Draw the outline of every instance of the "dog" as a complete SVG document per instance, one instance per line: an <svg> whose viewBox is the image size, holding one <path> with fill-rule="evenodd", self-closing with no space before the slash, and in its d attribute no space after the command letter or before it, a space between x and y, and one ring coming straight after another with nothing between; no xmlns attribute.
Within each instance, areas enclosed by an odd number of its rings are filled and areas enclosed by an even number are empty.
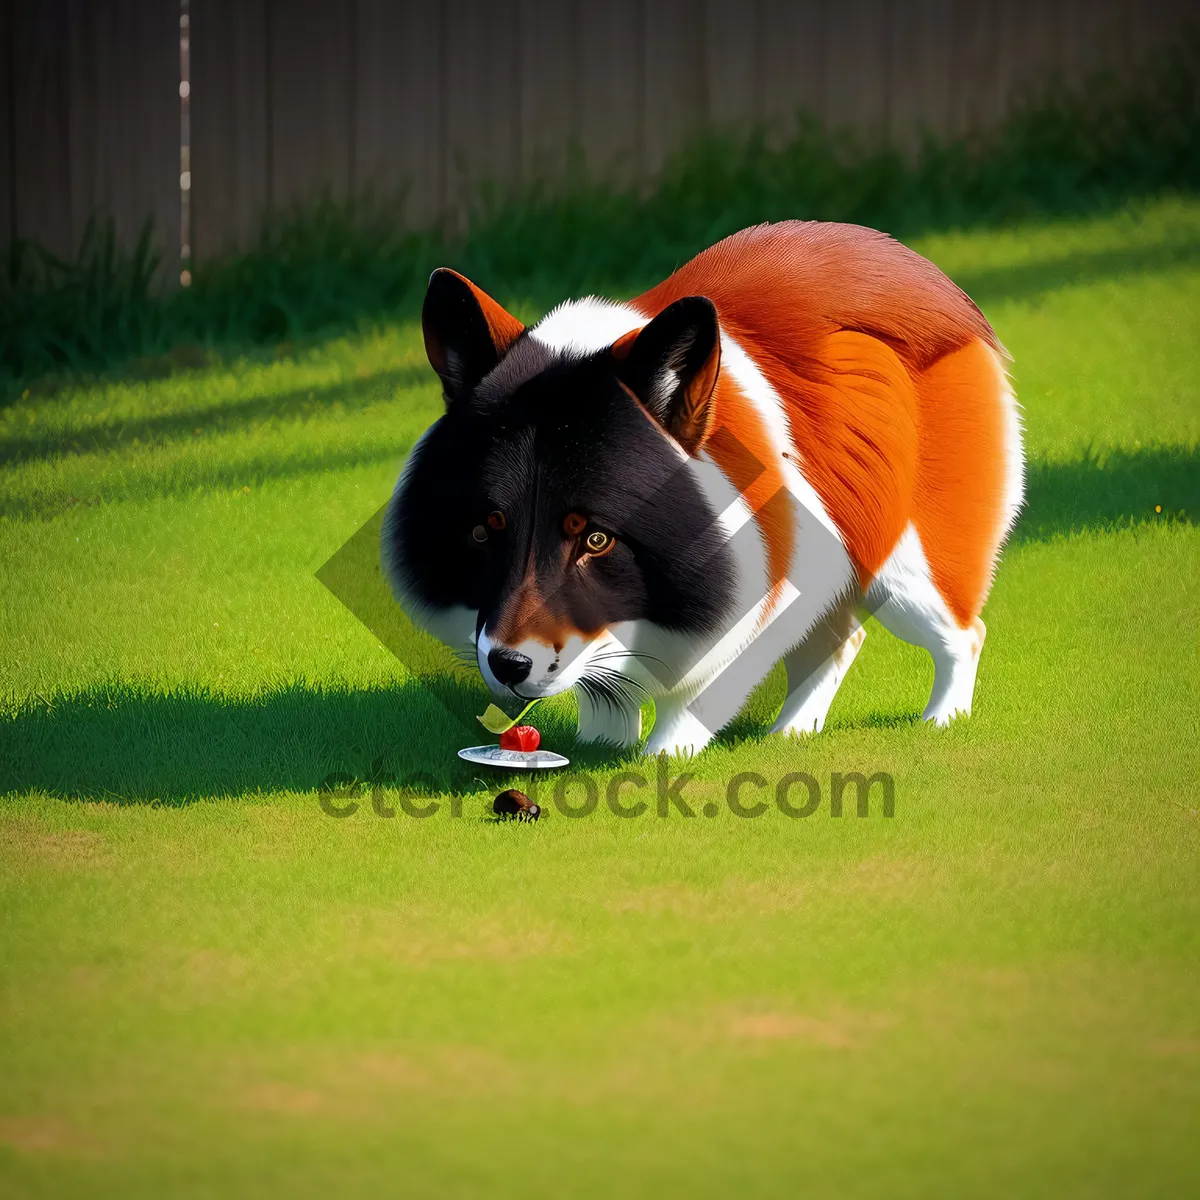
<svg viewBox="0 0 1200 1200"><path fill-rule="evenodd" d="M1007 374L1007 354L979 308L933 264L883 233L847 224L791 221L748 228L705 250L657 286L624 304L591 297L563 303L528 329L471 281L447 268L432 273L421 316L426 352L443 386L446 411L422 436L404 467L384 520L381 560L396 597L415 623L474 661L495 695L523 701L577 688L580 738L629 748L641 742L643 704L653 698L656 716L645 752L697 753L782 658L789 690L774 732L819 733L836 692L865 638L864 615L932 655L935 681L923 717L942 726L970 711L986 629L980 618L1000 553L1023 503L1024 463L1020 412Z"/></svg>

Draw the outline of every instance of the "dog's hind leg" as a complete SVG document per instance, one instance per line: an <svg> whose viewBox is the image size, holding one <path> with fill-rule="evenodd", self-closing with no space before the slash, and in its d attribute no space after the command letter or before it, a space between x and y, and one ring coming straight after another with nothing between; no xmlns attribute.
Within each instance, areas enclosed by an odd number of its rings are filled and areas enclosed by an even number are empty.
<svg viewBox="0 0 1200 1200"><path fill-rule="evenodd" d="M970 716L980 656L986 635L986 626L977 616L965 630L956 629L954 636L930 651L935 664L935 678L930 700L923 714L924 720L932 720L938 725L945 725L958 714Z"/></svg>
<svg viewBox="0 0 1200 1200"><path fill-rule="evenodd" d="M944 620L934 607L918 608L889 597L873 614L894 635L929 652L934 662L934 680L929 701L922 714L924 719L944 727L957 715L970 716L980 654L987 633L982 619L977 618L964 630L951 620Z"/></svg>
<svg viewBox="0 0 1200 1200"><path fill-rule="evenodd" d="M835 612L822 619L801 644L787 653L783 659L787 675L787 696L771 732L804 734L820 732L834 698L865 639L866 632L851 612Z"/></svg>
<svg viewBox="0 0 1200 1200"><path fill-rule="evenodd" d="M904 641L928 650L934 662L934 679L930 699L922 715L924 719L944 727L957 715L971 713L977 670L987 630L978 615L964 627L953 616L933 582L918 541L910 531L867 592L867 607L886 629Z"/></svg>

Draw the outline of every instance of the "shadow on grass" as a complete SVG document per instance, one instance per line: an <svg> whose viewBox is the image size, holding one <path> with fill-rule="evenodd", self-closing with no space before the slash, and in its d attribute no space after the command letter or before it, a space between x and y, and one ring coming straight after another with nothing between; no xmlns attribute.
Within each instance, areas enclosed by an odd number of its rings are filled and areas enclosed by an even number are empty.
<svg viewBox="0 0 1200 1200"><path fill-rule="evenodd" d="M1117 282L1128 276L1194 266L1200 259L1200 241L1176 239L1149 246L1135 246L1088 252L1073 251L1068 257L1047 259L994 268L967 269L953 273L954 280L976 303L985 308L1008 301L1032 300L1043 294L1065 287L1108 281Z"/></svg>
<svg viewBox="0 0 1200 1200"><path fill-rule="evenodd" d="M430 792L468 789L478 769L456 758L458 748L486 738L472 717L486 705L482 687L448 676L362 691L298 683L255 697L229 697L193 687L162 694L131 688L97 688L26 704L6 720L5 750L0 755L0 791L36 789L59 797L127 802L177 802L266 791L343 787L349 781L423 787Z"/></svg>
<svg viewBox="0 0 1200 1200"><path fill-rule="evenodd" d="M38 791L64 799L127 804L157 803L178 806L201 800L282 791L327 792L341 800L348 792L364 801L375 784L391 793L391 806L399 789L413 796L458 795L513 786L529 789L521 775L465 762L456 756L460 748L494 741L474 720L490 700L481 682L447 675L361 690L300 682L252 697L230 697L192 686L163 693L131 687L100 687L23 703L14 714L0 718L5 731L0 748L0 793ZM538 723L547 744L569 755L575 770L609 769L637 756L575 743L574 716L562 707L542 710Z"/></svg>
<svg viewBox="0 0 1200 1200"><path fill-rule="evenodd" d="M0 438L0 467L32 460L105 451L135 444L160 444L175 440L189 440L197 434L242 430L245 426L275 418L292 418L322 414L337 404L355 409L393 397L396 392L430 382L432 375L425 363L415 364L324 387L302 388L289 393L232 399L228 404L202 405L139 418L107 421L74 431Z"/></svg>
<svg viewBox="0 0 1200 1200"><path fill-rule="evenodd" d="M376 439L373 443L335 449L311 449L304 446L281 457L278 453L265 453L230 462L179 461L160 473L146 471L132 482L120 473L104 476L80 497L53 485L30 490L19 496L0 499L0 515L29 520L50 520L80 505L90 507L122 501L144 502L172 497L237 491L246 486L254 488L270 481L292 481L393 461L397 474L413 440L399 438L393 443Z"/></svg>
<svg viewBox="0 0 1200 1200"><path fill-rule="evenodd" d="M1125 528L1144 522L1170 520L1194 523L1200 514L1200 447L1161 446L1132 450L1114 450L1089 455L1070 463L1032 462L1027 473L1027 503L1013 536L1014 543L1045 541L1059 534Z"/></svg>
<svg viewBox="0 0 1200 1200"><path fill-rule="evenodd" d="M414 678L388 686L361 690L301 682L253 697L231 697L189 687L166 693L124 687L99 687L61 696L27 700L0 721L0 792L37 789L65 798L172 803L266 791L345 787L348 781L455 794L520 782L457 759L458 748L491 740L474 720L490 699L475 672L456 666L452 654L414 631L391 598L378 566L381 509L319 571L322 582L404 663ZM1072 531L1123 528L1145 520L1195 521L1200 508L1200 450L1152 448L1090 457L1069 464L1033 464L1029 478L1029 504L1015 534L1016 542L1044 541ZM548 744L568 754L580 769L611 767L631 756L575 744L570 711L543 709L538 722ZM759 742L768 727L761 702L740 715L719 737L722 745ZM882 732L916 723L921 697L914 696L912 717L892 712L868 715L859 724Z"/></svg>

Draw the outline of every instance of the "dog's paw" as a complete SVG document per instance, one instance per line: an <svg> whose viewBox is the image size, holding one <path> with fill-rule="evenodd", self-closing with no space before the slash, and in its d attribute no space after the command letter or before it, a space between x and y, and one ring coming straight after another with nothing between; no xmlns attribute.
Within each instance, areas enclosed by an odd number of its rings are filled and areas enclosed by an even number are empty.
<svg viewBox="0 0 1200 1200"><path fill-rule="evenodd" d="M685 708L682 712L666 715L660 714L645 748L645 754L655 757L663 753L670 755L693 756L700 753L712 740L712 733Z"/></svg>

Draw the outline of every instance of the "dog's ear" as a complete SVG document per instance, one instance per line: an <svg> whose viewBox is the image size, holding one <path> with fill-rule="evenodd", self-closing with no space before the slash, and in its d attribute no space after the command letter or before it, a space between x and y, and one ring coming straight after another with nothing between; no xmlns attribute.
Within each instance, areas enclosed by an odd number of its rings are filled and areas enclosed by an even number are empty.
<svg viewBox="0 0 1200 1200"><path fill-rule="evenodd" d="M473 283L449 268L440 268L431 275L422 311L423 336L429 361L442 380L447 403L451 404L470 392L497 364L524 329L523 324Z"/></svg>
<svg viewBox="0 0 1200 1200"><path fill-rule="evenodd" d="M678 299L635 334L620 339L611 349L619 377L689 455L696 455L710 432L714 411L712 400L720 365L720 341L717 311L711 300L701 295Z"/></svg>

